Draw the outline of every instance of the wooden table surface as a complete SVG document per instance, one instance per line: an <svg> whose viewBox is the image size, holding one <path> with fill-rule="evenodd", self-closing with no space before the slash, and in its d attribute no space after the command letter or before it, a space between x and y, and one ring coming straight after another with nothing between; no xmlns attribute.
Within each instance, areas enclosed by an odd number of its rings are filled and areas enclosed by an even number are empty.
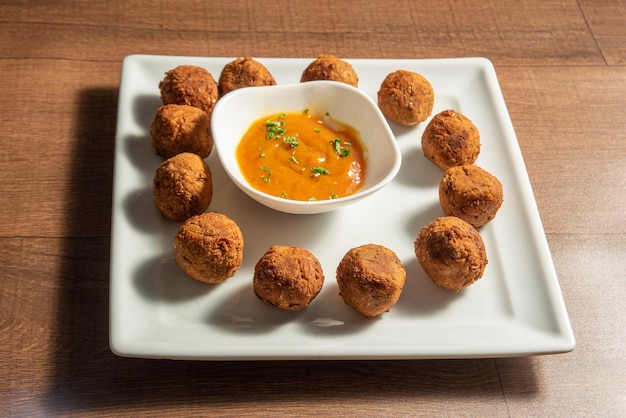
<svg viewBox="0 0 626 418"><path fill-rule="evenodd" d="M385 1L255 2L246 0L169 2L140 0L100 2L26 0L0 3L0 74L6 82L0 108L0 416L113 416L242 415L459 416L626 416L626 253L626 167L626 3L622 0L531 0L511 3L497 0ZM490 359L348 361L205 362L118 358L109 350L109 276L113 162L118 93L122 58L134 53L195 56L312 57L324 52L346 58L430 58L484 56L493 61L523 154L577 342L571 353L530 357Z"/></svg>

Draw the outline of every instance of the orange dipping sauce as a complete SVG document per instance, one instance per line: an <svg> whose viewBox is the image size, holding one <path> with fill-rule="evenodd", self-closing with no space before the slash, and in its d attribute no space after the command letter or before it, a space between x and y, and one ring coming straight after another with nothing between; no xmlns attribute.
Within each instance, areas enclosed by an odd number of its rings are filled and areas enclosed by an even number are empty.
<svg viewBox="0 0 626 418"><path fill-rule="evenodd" d="M366 168L364 150L357 131L351 127L334 121L327 115L322 116L312 115L307 110L300 112L273 114L255 121L243 136L236 150L237 161L244 177L253 188L271 195L288 199L304 201L334 199L354 194L362 185Z"/></svg>

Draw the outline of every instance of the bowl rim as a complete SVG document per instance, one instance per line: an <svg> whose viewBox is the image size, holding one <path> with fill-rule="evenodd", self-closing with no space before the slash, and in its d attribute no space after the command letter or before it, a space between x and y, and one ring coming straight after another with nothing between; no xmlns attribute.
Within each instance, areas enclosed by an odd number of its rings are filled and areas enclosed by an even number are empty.
<svg viewBox="0 0 626 418"><path fill-rule="evenodd" d="M315 80L304 82L261 86L245 87L234 90L221 97L213 108L211 116L211 129L216 151L221 164L231 181L246 194L260 203L277 210L290 213L317 213L341 205L361 199L376 192L391 182L398 174L402 161L402 154L392 129L375 101L361 89L341 82L325 80ZM315 200L311 201L307 200L286 199L263 192L253 187L244 179L232 173L233 167L227 160L227 154L236 149L248 125L244 127L240 136L234 141L235 145L224 147L225 139L221 135L220 114L223 108L229 106L231 102L251 93L261 97L267 90L273 93L304 89L315 89L319 86L342 90L358 96L372 108L380 121L382 129L389 140L384 141L390 146L392 156L391 163L383 176L375 184L365 184L353 194L335 199ZM363 134L358 128L349 124L360 134L362 143ZM310 212L314 208L319 208L317 212ZM286 207L291 207L295 210L287 210Z"/></svg>

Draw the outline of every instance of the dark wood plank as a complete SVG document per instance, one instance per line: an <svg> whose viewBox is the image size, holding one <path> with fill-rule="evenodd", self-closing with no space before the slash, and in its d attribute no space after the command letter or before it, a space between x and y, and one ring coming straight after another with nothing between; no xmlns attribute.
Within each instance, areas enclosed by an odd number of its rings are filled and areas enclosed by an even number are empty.
<svg viewBox="0 0 626 418"><path fill-rule="evenodd" d="M626 213L623 209L623 192L626 188L626 172L623 166L626 144L620 132L626 131L626 110L623 93L626 89L626 74L618 67L569 67L565 68L543 67L511 68L498 68L504 96L517 134L546 231L550 233L626 233Z"/></svg>
<svg viewBox="0 0 626 418"><path fill-rule="evenodd" d="M284 0L277 2L254 3L242 2L212 2L209 7L202 1L191 2L183 8L163 10L163 6L142 7L140 2L129 6L118 3L105 6L80 5L77 9L38 3L27 15L16 5L3 5L4 16L21 15L21 19L0 21L4 30L12 35L0 41L0 50L6 57L55 58L74 60L118 60L131 53L220 56L247 55L262 57L287 56L304 57L326 52L348 57L401 58L420 57L486 56L503 65L535 64L600 65L605 64L576 1L535 1L515 8L496 0L485 2L419 2L397 1L387 2L383 8L377 1L352 1L293 4Z"/></svg>
<svg viewBox="0 0 626 418"><path fill-rule="evenodd" d="M72 225L74 236L108 235L110 231L110 213L111 199L114 143L120 63L108 64L89 62L78 65L74 62L41 60L1 60L0 72L12 75L15 97L28 98L17 102L6 100L0 102L0 111L5 117L2 124L2 153L0 159L4 172L0 177L0 189L4 193L3 203L0 207L0 218L9 221L0 223L0 236L64 236L66 225Z"/></svg>
<svg viewBox="0 0 626 418"><path fill-rule="evenodd" d="M626 3L618 1L609 2L601 0L581 0L580 5L591 31L608 65L622 65L626 64L626 35Z"/></svg>
<svg viewBox="0 0 626 418"><path fill-rule="evenodd" d="M550 242L562 289L577 340L577 347L572 353L535 358L520 368L521 359L496 359L511 416L593 416L616 417L623 416L626 409L624 396L625 375L623 367L625 318L623 314L623 301L626 297L626 288L623 284L626 261L623 256L626 240L626 233L595 233L549 234ZM534 393L528 393L527 382L530 378L539 382Z"/></svg>

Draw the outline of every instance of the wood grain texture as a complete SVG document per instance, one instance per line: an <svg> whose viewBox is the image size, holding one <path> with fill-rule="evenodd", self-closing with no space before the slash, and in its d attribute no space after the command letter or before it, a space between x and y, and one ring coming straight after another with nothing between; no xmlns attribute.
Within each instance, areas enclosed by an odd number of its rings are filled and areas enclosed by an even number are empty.
<svg viewBox="0 0 626 418"><path fill-rule="evenodd" d="M615 2L608 2L600 0L580 0L581 9L597 44L601 51L608 65L622 65L626 64L626 46L624 39L626 36L626 25L624 25L624 20L626 16L626 3L617 1Z"/></svg>
<svg viewBox="0 0 626 418"><path fill-rule="evenodd" d="M496 0L462 2L450 1L434 2L388 1L383 5L375 1L330 1L294 4L285 0L273 2L204 2L199 0L186 3L180 10L174 10L166 3L147 4L143 2L133 2L128 5L87 5L80 2L70 2L55 6L45 2L36 2L26 11L18 5L4 7L4 16L19 16L19 19L6 19L5 29L13 35L10 45L0 43L0 51L11 51L6 56L20 58L28 50L28 57L102 61L119 59L126 55L139 52L151 54L226 56L238 55L311 57L323 52L349 57L398 58L468 56L489 56L498 64L604 64L603 58L576 1L526 1L523 7L512 7Z"/></svg>
<svg viewBox="0 0 626 418"><path fill-rule="evenodd" d="M626 320L623 313L626 236L626 212L624 208L626 133L626 7L623 1L580 0L480 1L324 1L317 2L189 1L173 8L172 3L146 0L101 2L27 0L0 4L0 72L6 85L0 103L0 395L0 416L235 416L282 415L567 417L571 416L626 416ZM528 170L578 344L572 353L526 358L412 361L228 362L159 361L117 358L108 349L109 259L113 161L121 58L134 53L169 55L277 57L313 57L322 52L354 58L419 58L487 56L495 67Z"/></svg>

